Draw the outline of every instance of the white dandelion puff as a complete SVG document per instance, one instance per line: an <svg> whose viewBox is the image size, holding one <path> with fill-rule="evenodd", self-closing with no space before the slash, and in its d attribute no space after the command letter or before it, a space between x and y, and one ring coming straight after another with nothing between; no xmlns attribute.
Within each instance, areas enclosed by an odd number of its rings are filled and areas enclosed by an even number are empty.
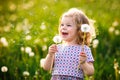
<svg viewBox="0 0 120 80"><path fill-rule="evenodd" d="M82 24L81 27L81 31L84 32L89 32L90 30L90 26L87 24Z"/></svg>
<svg viewBox="0 0 120 80"><path fill-rule="evenodd" d="M2 66L1 69L2 72L7 72L8 70L9 69L5 66Z"/></svg>
<svg viewBox="0 0 120 80"><path fill-rule="evenodd" d="M120 33L120 31L119 30L115 30L115 35L119 35Z"/></svg>
<svg viewBox="0 0 120 80"><path fill-rule="evenodd" d="M41 30L45 30L46 28L46 26L44 22L43 22L40 27Z"/></svg>
<svg viewBox="0 0 120 80"><path fill-rule="evenodd" d="M31 74L27 71L24 71L23 74L23 76L27 77Z"/></svg>
<svg viewBox="0 0 120 80"><path fill-rule="evenodd" d="M118 72L120 75L120 70Z"/></svg>
<svg viewBox="0 0 120 80"><path fill-rule="evenodd" d="M24 38L27 40L31 40L33 38L29 35L28 35Z"/></svg>
<svg viewBox="0 0 120 80"><path fill-rule="evenodd" d="M40 67L43 67L44 65L45 59L43 57L40 61Z"/></svg>
<svg viewBox="0 0 120 80"><path fill-rule="evenodd" d="M99 42L99 40L98 39L94 39L93 42L93 48L96 48L98 46Z"/></svg>
<svg viewBox="0 0 120 80"><path fill-rule="evenodd" d="M113 26L115 27L119 25L119 22L117 20L113 22L112 25Z"/></svg>
<svg viewBox="0 0 120 80"><path fill-rule="evenodd" d="M31 57L33 57L35 55L34 52L30 52L29 55Z"/></svg>
<svg viewBox="0 0 120 80"><path fill-rule="evenodd" d="M43 51L47 50L47 45L43 45L42 48Z"/></svg>
<svg viewBox="0 0 120 80"><path fill-rule="evenodd" d="M26 47L25 50L26 54L27 53L33 52L32 51L31 47Z"/></svg>
<svg viewBox="0 0 120 80"><path fill-rule="evenodd" d="M8 46L8 43L5 37L2 37L0 40L5 48L6 47Z"/></svg>
<svg viewBox="0 0 120 80"><path fill-rule="evenodd" d="M110 27L109 30L110 34L111 33L116 29L114 27Z"/></svg>
<svg viewBox="0 0 120 80"><path fill-rule="evenodd" d="M62 40L60 36L58 35L56 36L54 36L53 40L56 44L61 42Z"/></svg>
<svg viewBox="0 0 120 80"><path fill-rule="evenodd" d="M19 49L23 52L25 49L26 48L22 47Z"/></svg>

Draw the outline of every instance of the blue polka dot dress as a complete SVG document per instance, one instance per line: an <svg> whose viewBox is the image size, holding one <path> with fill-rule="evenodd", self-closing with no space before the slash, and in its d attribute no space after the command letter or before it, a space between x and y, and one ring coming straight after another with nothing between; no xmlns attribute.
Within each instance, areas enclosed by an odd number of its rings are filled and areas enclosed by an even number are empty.
<svg viewBox="0 0 120 80"><path fill-rule="evenodd" d="M83 80L84 75L82 69L78 69L78 67L80 59L80 53L82 49L83 48L79 45L71 46L67 46L60 44L58 45L57 46L58 52L55 53L54 65L53 68L52 72L52 76L51 80ZM93 62L94 60L92 55L91 50L88 46L84 46L84 50L87 56L87 62Z"/></svg>

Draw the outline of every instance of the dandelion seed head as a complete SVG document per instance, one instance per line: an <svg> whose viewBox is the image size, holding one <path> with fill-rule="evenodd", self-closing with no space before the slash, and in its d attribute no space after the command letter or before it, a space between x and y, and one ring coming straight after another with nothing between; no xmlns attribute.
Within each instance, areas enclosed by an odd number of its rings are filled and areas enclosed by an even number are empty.
<svg viewBox="0 0 120 80"><path fill-rule="evenodd" d="M56 43L60 43L62 40L60 36L58 35L56 36L54 36L53 41Z"/></svg>
<svg viewBox="0 0 120 80"><path fill-rule="evenodd" d="M2 66L1 69L2 72L7 72L8 70L9 69L5 66Z"/></svg>
<svg viewBox="0 0 120 80"><path fill-rule="evenodd" d="M23 74L23 76L28 77L30 75L28 71L24 71Z"/></svg>
<svg viewBox="0 0 120 80"><path fill-rule="evenodd" d="M40 67L43 67L44 65L45 59L44 58L40 60Z"/></svg>
<svg viewBox="0 0 120 80"><path fill-rule="evenodd" d="M99 40L98 39L94 39L93 42L93 48L96 48L98 46L99 42Z"/></svg>
<svg viewBox="0 0 120 80"><path fill-rule="evenodd" d="M30 53L32 51L31 47L26 47L25 50L26 53Z"/></svg>
<svg viewBox="0 0 120 80"><path fill-rule="evenodd" d="M31 57L33 57L35 55L34 52L30 52L29 55Z"/></svg>
<svg viewBox="0 0 120 80"><path fill-rule="evenodd" d="M31 40L33 38L29 35L28 35L24 38L27 40Z"/></svg>
<svg viewBox="0 0 120 80"><path fill-rule="evenodd" d="M81 27L81 31L84 32L89 32L90 30L90 26L87 24L82 24Z"/></svg>

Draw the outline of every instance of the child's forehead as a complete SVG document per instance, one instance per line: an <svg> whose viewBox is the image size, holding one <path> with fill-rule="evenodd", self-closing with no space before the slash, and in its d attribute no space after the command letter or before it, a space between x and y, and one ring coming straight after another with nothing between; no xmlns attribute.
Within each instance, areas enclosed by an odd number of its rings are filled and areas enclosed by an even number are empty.
<svg viewBox="0 0 120 80"><path fill-rule="evenodd" d="M62 19L69 19L73 20L73 17L71 16L63 16Z"/></svg>
<svg viewBox="0 0 120 80"><path fill-rule="evenodd" d="M75 21L75 19L73 17L69 16L65 16L61 18L61 22L62 22L72 23L70 22L74 23Z"/></svg>

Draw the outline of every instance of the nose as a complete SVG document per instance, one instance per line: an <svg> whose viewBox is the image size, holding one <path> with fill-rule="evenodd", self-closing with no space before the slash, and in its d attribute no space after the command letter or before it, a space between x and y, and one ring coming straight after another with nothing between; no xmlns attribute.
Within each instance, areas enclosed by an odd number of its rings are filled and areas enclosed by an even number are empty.
<svg viewBox="0 0 120 80"><path fill-rule="evenodd" d="M66 25L62 25L64 26L61 26L61 29L65 30L66 29Z"/></svg>

